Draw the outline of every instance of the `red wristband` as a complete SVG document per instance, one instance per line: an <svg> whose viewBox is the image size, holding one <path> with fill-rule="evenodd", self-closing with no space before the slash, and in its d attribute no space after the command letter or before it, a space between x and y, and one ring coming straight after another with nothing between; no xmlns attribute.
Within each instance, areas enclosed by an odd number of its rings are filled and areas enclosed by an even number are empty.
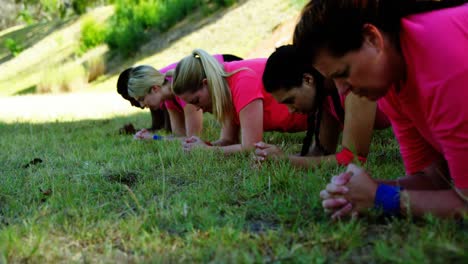
<svg viewBox="0 0 468 264"><path fill-rule="evenodd" d="M335 156L338 164L342 166L346 166L350 163L354 161L354 155L348 148L344 147L341 152L337 153ZM361 163L365 163L367 159L364 157L358 155L358 159Z"/></svg>

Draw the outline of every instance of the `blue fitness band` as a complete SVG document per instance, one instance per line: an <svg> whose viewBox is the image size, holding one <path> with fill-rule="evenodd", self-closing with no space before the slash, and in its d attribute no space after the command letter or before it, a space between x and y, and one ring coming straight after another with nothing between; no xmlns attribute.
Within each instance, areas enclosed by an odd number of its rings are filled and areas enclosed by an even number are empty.
<svg viewBox="0 0 468 264"><path fill-rule="evenodd" d="M154 139L152 140L162 140L163 138L164 137L157 134L154 134L152 138Z"/></svg>
<svg viewBox="0 0 468 264"><path fill-rule="evenodd" d="M382 209L385 215L390 216L396 216L400 215L400 194L401 188L396 186L392 186L383 184L379 184L376 193L374 203L375 208Z"/></svg>

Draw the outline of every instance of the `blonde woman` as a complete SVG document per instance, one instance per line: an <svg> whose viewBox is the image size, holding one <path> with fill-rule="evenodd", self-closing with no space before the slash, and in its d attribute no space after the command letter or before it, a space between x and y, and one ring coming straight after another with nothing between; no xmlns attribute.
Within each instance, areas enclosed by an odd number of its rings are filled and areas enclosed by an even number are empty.
<svg viewBox="0 0 468 264"><path fill-rule="evenodd" d="M263 131L277 131L290 132L305 131L307 127L307 115L289 112L287 106L278 103L263 87L262 76L267 59L256 59L221 63L217 63L216 59L205 51L197 48L191 54L180 61L175 70L172 89L174 93L189 104L193 104L205 112L210 112L222 125L220 140L208 143L197 137L191 137L185 140L183 145L185 150L190 150L195 147L216 148L228 153L250 150L254 149L254 143L262 140Z"/></svg>
<svg viewBox="0 0 468 264"><path fill-rule="evenodd" d="M122 97L130 102L132 106L143 108L151 108L153 122L152 127L162 127L154 122L161 123L161 120L155 120L154 112L161 109L167 110L169 116L170 128L175 136L185 136L200 135L202 128L202 112L197 110L193 105L188 105L182 100L173 94L170 85L172 78L169 72L175 68L178 63L173 63L159 70L159 71L148 65L142 65L124 70L119 76L117 84L117 91ZM226 54L214 55L218 63L222 63L225 61L230 61L241 60L241 58L234 55ZM135 137L139 139L150 139L154 137L148 130L144 129L136 133Z"/></svg>

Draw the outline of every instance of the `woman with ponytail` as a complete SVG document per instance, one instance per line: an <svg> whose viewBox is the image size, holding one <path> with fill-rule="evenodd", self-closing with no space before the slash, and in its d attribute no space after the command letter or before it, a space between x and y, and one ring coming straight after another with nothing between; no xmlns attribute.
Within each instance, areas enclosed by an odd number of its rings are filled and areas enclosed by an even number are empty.
<svg viewBox="0 0 468 264"><path fill-rule="evenodd" d="M308 64L304 62L296 47L288 45L277 48L268 58L263 76L263 83L267 91L279 102L287 105L292 112L301 112L309 115L308 130L303 145L300 156L294 155L287 156L276 146L261 142L256 144L256 149L255 153L258 160L285 158L289 159L293 165L306 168L312 168L323 162L329 162L344 166L356 159L364 163L369 151L373 129L385 129L391 125L385 115L381 112L376 103L360 97L351 93L340 95L331 81L327 80ZM336 153L340 132L343 131L341 152ZM313 149L308 151L314 139Z"/></svg>
<svg viewBox="0 0 468 264"><path fill-rule="evenodd" d="M306 5L294 32L294 42L313 66L326 77L333 79L342 94L349 91L376 101L391 121L394 132L398 141L407 176L394 180L375 180L363 169L350 163L346 172L334 178L320 194L325 210L332 213L332 218L339 218L346 215L363 212L372 207L382 210L384 214L394 216L411 214L416 216L431 214L442 217L460 216L468 211L468 111L466 100L468 96L468 5L466 1L448 0L429 1L411 0L341 0L335 1L313 0Z"/></svg>
<svg viewBox="0 0 468 264"><path fill-rule="evenodd" d="M117 91L122 97L130 102L132 106L143 108L150 108L153 122L152 128L160 128L161 126L156 118L166 117L164 116L155 116L159 111L163 110L168 112L170 126L168 126L175 136L185 136L200 135L202 128L202 111L198 111L193 105L187 104L182 100L173 94L170 85L172 78L171 70L175 69L177 63L173 63L159 70L159 71L148 65L142 65L124 70L119 76L117 84ZM242 60L242 58L228 54L221 55L213 55L218 63L222 63L226 61L235 61ZM140 139L151 139L154 137L146 128L136 133L135 138Z"/></svg>
<svg viewBox="0 0 468 264"><path fill-rule="evenodd" d="M184 149L189 150L194 147L215 148L227 153L239 152L254 149L254 143L261 141L263 136L263 131L275 131L290 132L305 131L307 127L307 116L299 113L290 113L285 105L280 104L264 89L261 79L265 67L266 59L256 59L233 62L226 62L220 65L213 57L204 50L196 49L191 54L180 61L175 70L173 82L173 92L189 104L195 105L205 112L210 112L222 125L220 140L208 143L197 137L188 138L184 144Z"/></svg>

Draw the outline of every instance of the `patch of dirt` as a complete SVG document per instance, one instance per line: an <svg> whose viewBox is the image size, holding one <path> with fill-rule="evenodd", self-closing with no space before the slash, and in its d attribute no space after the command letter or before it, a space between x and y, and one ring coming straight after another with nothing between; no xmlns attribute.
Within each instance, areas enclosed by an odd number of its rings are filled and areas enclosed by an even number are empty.
<svg viewBox="0 0 468 264"><path fill-rule="evenodd" d="M267 220L251 220L253 221L248 221L245 226L245 228L248 232L256 234L261 234L271 230L275 230L279 229L279 224L273 221Z"/></svg>
<svg viewBox="0 0 468 264"><path fill-rule="evenodd" d="M51 196L53 192L52 193L52 189L48 188L50 189L44 189L44 190L40 188L39 187L39 191L41 195L40 201L43 203L47 201L50 196Z"/></svg>
<svg viewBox="0 0 468 264"><path fill-rule="evenodd" d="M113 182L124 184L130 187L131 187L137 183L139 179L139 175L137 173L133 172L109 172L104 174L104 176L108 181Z"/></svg>
<svg viewBox="0 0 468 264"><path fill-rule="evenodd" d="M33 165L35 165L39 164L43 162L43 160L39 158L35 158L29 162L21 167L26 168L27 168Z"/></svg>

